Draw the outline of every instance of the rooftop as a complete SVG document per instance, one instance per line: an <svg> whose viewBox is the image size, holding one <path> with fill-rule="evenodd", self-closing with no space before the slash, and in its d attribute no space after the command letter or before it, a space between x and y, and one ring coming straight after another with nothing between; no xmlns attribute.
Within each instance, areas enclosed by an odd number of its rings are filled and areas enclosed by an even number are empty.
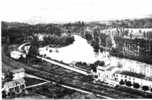
<svg viewBox="0 0 152 100"><path fill-rule="evenodd" d="M19 80L15 80L8 82L7 81L4 85L4 88L11 88L17 86L17 84L24 84L25 82L25 80L23 79L17 79Z"/></svg>

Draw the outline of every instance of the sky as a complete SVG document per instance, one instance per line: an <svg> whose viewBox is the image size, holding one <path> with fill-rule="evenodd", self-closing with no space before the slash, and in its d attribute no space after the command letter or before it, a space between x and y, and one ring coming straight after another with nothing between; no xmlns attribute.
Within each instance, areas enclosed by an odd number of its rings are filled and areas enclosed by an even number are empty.
<svg viewBox="0 0 152 100"><path fill-rule="evenodd" d="M12 22L16 21L20 22L37 23L49 23L54 22L56 23L82 21L97 21L121 19L126 19L143 18L152 15L152 8L151 3L152 5L152 0L5 0L1 0L0 7L0 16L1 20L6 21Z"/></svg>

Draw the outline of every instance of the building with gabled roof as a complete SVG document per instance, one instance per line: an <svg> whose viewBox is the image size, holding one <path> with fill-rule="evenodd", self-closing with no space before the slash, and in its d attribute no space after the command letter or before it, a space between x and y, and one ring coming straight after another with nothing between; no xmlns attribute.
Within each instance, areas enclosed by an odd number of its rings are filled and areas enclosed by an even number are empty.
<svg viewBox="0 0 152 100"><path fill-rule="evenodd" d="M24 91L26 87L25 80L23 79L16 79L18 80L14 80L7 82L5 82L2 87L3 87L2 90L2 95L4 95L10 97L14 95L22 93Z"/></svg>

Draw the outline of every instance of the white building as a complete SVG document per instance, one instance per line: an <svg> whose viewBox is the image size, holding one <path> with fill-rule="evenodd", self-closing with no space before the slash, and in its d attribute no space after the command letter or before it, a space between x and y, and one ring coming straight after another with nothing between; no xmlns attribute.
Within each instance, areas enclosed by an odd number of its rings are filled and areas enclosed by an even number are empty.
<svg viewBox="0 0 152 100"><path fill-rule="evenodd" d="M143 63L136 61L130 61L132 60L126 61L125 59L123 60L122 58L121 63L123 67L123 70L126 71L137 73L142 74L148 77L152 77L152 65Z"/></svg>
<svg viewBox="0 0 152 100"><path fill-rule="evenodd" d="M97 72L96 73L98 77L97 81L98 80L103 81L108 83L110 83L108 82L113 80L113 74L118 71L122 71L120 70L122 69L115 66L98 66L97 68Z"/></svg>
<svg viewBox="0 0 152 100"><path fill-rule="evenodd" d="M13 73L13 80L21 79L25 77L25 70L22 68L14 70L10 71Z"/></svg>
<svg viewBox="0 0 152 100"><path fill-rule="evenodd" d="M141 86L149 86L147 87L152 88L152 79L148 78L150 79L146 79L145 75L135 73L131 72L124 71L122 72L116 72L114 75L114 79L119 82L122 80L123 81L130 81L133 85L133 83L137 83Z"/></svg>
<svg viewBox="0 0 152 100"><path fill-rule="evenodd" d="M10 53L10 57L14 58L15 59L20 59L21 57L26 58L27 53L28 54L30 47L30 43L28 42L26 43L24 43L18 47L18 50L12 51Z"/></svg>
<svg viewBox="0 0 152 100"><path fill-rule="evenodd" d="M10 53L10 57L14 58L15 59L20 59L22 55L23 58L27 57L25 56L27 55L23 53L18 51L13 51L11 52Z"/></svg>
<svg viewBox="0 0 152 100"><path fill-rule="evenodd" d="M13 95L22 93L25 88L26 88L25 81L24 79L17 79L19 80L15 80L4 83L2 90L3 91L5 91L5 93L7 96L11 96L12 93L16 93Z"/></svg>
<svg viewBox="0 0 152 100"><path fill-rule="evenodd" d="M14 70L10 71L13 73L13 79L10 81L5 81L5 73L1 74L3 75L2 78L2 94L6 96L13 96L13 95L22 93L25 89L26 88L26 84L24 79L25 75L25 70L22 68Z"/></svg>

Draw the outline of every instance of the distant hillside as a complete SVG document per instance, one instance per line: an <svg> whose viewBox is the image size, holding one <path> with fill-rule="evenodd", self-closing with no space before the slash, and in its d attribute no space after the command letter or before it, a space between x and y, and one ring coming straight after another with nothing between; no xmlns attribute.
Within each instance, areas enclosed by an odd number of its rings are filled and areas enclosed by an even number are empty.
<svg viewBox="0 0 152 100"><path fill-rule="evenodd" d="M13 22L2 22L2 28L6 29L9 28L7 29L12 28L22 27L29 26L29 24L25 23Z"/></svg>
<svg viewBox="0 0 152 100"><path fill-rule="evenodd" d="M51 24L40 24L32 25L24 23L12 22L13 23L9 22L2 22L2 35L8 33L8 34L10 33L14 34L12 33L21 33L19 34L26 33L47 33L60 35L61 31L61 30L57 25Z"/></svg>
<svg viewBox="0 0 152 100"><path fill-rule="evenodd" d="M128 20L130 19L121 20L111 21L111 25L115 27L122 26L120 27L133 28L152 28L152 18L142 18L144 19L140 19Z"/></svg>

